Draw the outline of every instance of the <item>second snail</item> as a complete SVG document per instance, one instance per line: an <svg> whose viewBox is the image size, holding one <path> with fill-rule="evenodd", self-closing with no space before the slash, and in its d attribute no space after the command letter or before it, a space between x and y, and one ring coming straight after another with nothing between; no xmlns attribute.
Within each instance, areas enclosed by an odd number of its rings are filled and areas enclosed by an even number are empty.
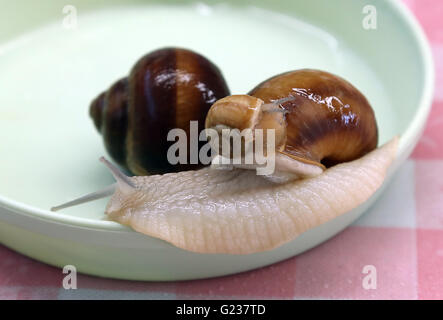
<svg viewBox="0 0 443 320"><path fill-rule="evenodd" d="M280 74L260 83L247 94L229 96L229 91L219 69L203 57L199 68L188 68L194 72L189 81L201 91L173 90L182 82L180 69L163 56L175 48L157 52L158 57L143 64L144 76L133 77L138 65L133 69L128 83L124 84L130 94L137 93L137 88L143 88L145 95L140 99L116 95L116 101L124 100L131 114L127 123L115 126L127 130L125 138L118 143L128 150L119 162L135 173L139 172L145 175L129 177L105 159L101 159L111 171L118 183L105 189L54 208L56 210L105 196L113 195L105 211L107 218L132 227L136 231L161 239L186 250L203 253L245 254L269 250L289 241L305 231L349 211L369 199L383 183L387 170L395 158L398 141L397 137L378 149L378 131L374 111L363 94L346 80L323 71L306 69ZM231 165L228 170L216 170L213 166L191 171L184 167L177 169L167 164L156 164L158 169L176 173L146 175L152 168L141 166L140 158L150 159L154 150L140 148L136 153L130 149L140 145L138 140L131 141L135 131L143 132L148 140L155 137L160 145L167 142L165 132L156 128L169 128L177 119L176 112L165 112L184 96L190 100L181 104L179 113L186 115L186 121L195 119L222 137L222 130L272 129L275 134L274 149L265 156L275 158L275 171L267 176L259 176L251 169L257 166ZM158 74L169 75L167 85L150 87L152 65L159 62L166 63L164 72L157 70ZM109 92L108 107L98 108L100 97L91 105L91 114L95 121L106 118L106 110L113 110ZM135 123L144 129L134 129ZM187 123L179 123L185 129ZM164 152L159 146L157 151ZM112 132L106 135L112 138Z"/></svg>

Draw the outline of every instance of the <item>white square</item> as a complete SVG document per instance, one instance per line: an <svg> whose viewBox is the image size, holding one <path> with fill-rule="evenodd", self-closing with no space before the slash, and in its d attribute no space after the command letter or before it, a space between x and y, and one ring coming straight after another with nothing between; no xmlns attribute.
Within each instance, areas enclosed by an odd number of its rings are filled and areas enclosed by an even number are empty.
<svg viewBox="0 0 443 320"><path fill-rule="evenodd" d="M386 188L374 205L373 205L353 224L357 226L382 227L393 227L416 228L415 183L415 162L409 158L398 170L396 174L392 177L392 181Z"/></svg>

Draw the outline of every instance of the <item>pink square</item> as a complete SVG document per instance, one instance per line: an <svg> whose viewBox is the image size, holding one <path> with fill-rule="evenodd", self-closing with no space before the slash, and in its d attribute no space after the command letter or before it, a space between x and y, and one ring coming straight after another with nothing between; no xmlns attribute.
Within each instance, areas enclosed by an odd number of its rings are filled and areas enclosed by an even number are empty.
<svg viewBox="0 0 443 320"><path fill-rule="evenodd" d="M443 32L441 32L443 23L442 24L443 10L443 1L437 0L418 0L413 6L413 10L418 19L422 25L426 33L430 40L434 42L438 42L443 44Z"/></svg>
<svg viewBox="0 0 443 320"><path fill-rule="evenodd" d="M102 278L79 274L77 280L78 288L83 289L107 290L120 291L147 292L174 292L175 288L175 284L171 282L152 282L130 281L110 279Z"/></svg>
<svg viewBox="0 0 443 320"><path fill-rule="evenodd" d="M44 264L36 261L14 252L6 247L0 245L0 287L35 287L40 286L44 287L61 288L63 276L62 270Z"/></svg>
<svg viewBox="0 0 443 320"><path fill-rule="evenodd" d="M435 101L438 101L443 102L443 43L439 44L432 44L432 47L431 45L434 60L435 68L435 84L434 97ZM443 22L441 28L443 34ZM440 116L442 113L440 108L440 110Z"/></svg>
<svg viewBox="0 0 443 320"><path fill-rule="evenodd" d="M417 295L416 290L416 254L415 231L411 229L392 228L350 227L326 243L297 257L296 297L305 298L358 299L415 299ZM371 285L376 285L375 290Z"/></svg>
<svg viewBox="0 0 443 320"><path fill-rule="evenodd" d="M0 300L52 300L58 298L59 289L55 288L39 287L12 287L4 286L0 288Z"/></svg>
<svg viewBox="0 0 443 320"><path fill-rule="evenodd" d="M420 159L439 159L443 160L443 102L434 102L424 133L419 142L412 155L413 158Z"/></svg>
<svg viewBox="0 0 443 320"><path fill-rule="evenodd" d="M415 4L416 6L415 0L402 0L404 4L406 4L407 7L412 11L416 10L415 9Z"/></svg>
<svg viewBox="0 0 443 320"><path fill-rule="evenodd" d="M436 177L443 177L443 160L417 160L415 167L415 190L417 222L417 227L421 228L436 229L443 230L443 179Z"/></svg>
<svg viewBox="0 0 443 320"><path fill-rule="evenodd" d="M418 294L420 299L443 299L443 230L433 230L419 229L417 232L417 246L418 268Z"/></svg>
<svg viewBox="0 0 443 320"><path fill-rule="evenodd" d="M33 260L17 253L5 247L0 245L0 299L29 299L51 297L55 298L61 288L64 275L61 269L55 268ZM79 274L77 276L77 285L79 289L93 289L108 290L131 291L138 292L142 291L171 292L175 291L175 285L172 283L127 281L107 279Z"/></svg>
<svg viewBox="0 0 443 320"><path fill-rule="evenodd" d="M296 262L293 258L274 265L256 270L235 275L204 280L178 282L176 294L178 299L191 298L189 297L200 299L226 296L232 298L292 298L294 295Z"/></svg>

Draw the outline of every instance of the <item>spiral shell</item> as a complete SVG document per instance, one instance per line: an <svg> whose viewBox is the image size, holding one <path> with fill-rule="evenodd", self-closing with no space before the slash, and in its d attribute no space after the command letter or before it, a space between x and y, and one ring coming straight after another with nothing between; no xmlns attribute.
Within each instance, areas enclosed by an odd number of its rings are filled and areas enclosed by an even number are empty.
<svg viewBox="0 0 443 320"><path fill-rule="evenodd" d="M118 81L105 92L101 94L91 103L90 114L98 131L102 134L107 151L115 161L136 175L144 175L154 173L162 173L194 169L199 168L201 164L190 164L190 160L185 164L172 165L168 162L167 151L174 141L167 141L168 132L172 129L182 129L186 132L188 139L188 149L190 144L189 137L190 121L198 121L199 130L203 129L206 115L211 105L219 99L229 95L229 89L220 71L214 64L204 57L194 52L185 49L171 48L165 48L148 54L140 59L132 69L129 76Z"/></svg>

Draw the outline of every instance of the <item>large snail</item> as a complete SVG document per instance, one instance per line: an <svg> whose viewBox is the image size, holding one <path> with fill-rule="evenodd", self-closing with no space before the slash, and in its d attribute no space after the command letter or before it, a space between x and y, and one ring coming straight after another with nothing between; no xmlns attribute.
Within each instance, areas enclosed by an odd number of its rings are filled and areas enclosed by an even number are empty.
<svg viewBox="0 0 443 320"><path fill-rule="evenodd" d="M129 76L118 81L105 92L101 94L91 103L90 114L98 131L102 134L107 151L116 162L136 175L142 175L194 169L201 167L200 163L195 163L172 165L167 160L167 150L173 142L167 142L168 132L172 129L179 128L185 130L189 138L190 120L197 121L200 129L204 129L204 122L207 112L213 103L219 99L229 95L229 89L219 69L211 62L199 54L185 49L173 48L166 48L149 53L140 59L134 66Z"/></svg>
<svg viewBox="0 0 443 320"><path fill-rule="evenodd" d="M114 185L52 209L54 211L108 195L113 194L106 208L107 217L147 235L162 239L180 248L199 253L247 254L269 250L289 241L306 231L346 213L369 199L382 186L389 167L396 157L398 141L397 137L377 149L377 128L373 112L365 98L358 90L342 79L320 71L303 70L278 76L259 85L247 95L227 97L216 102L211 108L206 119L206 127L217 130L229 128L243 129L252 128L275 129L277 156L281 158L276 169L294 176L282 183L275 183L256 175L254 171L235 168L231 171L217 170L210 168L158 175L129 177L105 159L101 159L110 170L117 181Z"/></svg>
<svg viewBox="0 0 443 320"><path fill-rule="evenodd" d="M378 141L378 131L374 113L369 103L362 93L348 82L339 77L323 71L304 69L278 75L261 83L246 95L238 95L226 97L216 102L211 108L206 119L206 128L251 129L275 129L276 171L290 173L296 177L316 176L327 168L340 163L355 160L376 148Z"/></svg>

